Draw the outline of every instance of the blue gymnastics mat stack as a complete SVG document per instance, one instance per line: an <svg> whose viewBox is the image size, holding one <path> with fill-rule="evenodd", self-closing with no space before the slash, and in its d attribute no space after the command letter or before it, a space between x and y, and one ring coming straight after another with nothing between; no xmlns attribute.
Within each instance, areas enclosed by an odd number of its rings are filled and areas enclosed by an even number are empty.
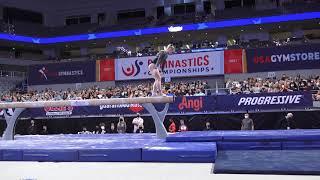
<svg viewBox="0 0 320 180"><path fill-rule="evenodd" d="M94 134L72 135L50 135L42 136L38 135L28 136L16 136L16 140L12 141L0 141L0 160L5 161L45 161L58 162L62 161L75 162L174 162L203 163L215 163L215 173L262 173L266 169L265 173L286 174L319 174L315 167L320 167L317 160L320 154L320 130L257 130L255 131L222 131L186 132L171 134L165 139L159 139L153 134L106 134L100 135ZM268 170L267 168L257 169L257 167L268 167L274 167ZM281 162L293 164L287 166ZM257 157L255 162L253 159L250 157Z"/></svg>
<svg viewBox="0 0 320 180"><path fill-rule="evenodd" d="M186 162L209 163L214 162L217 154L216 142L167 142L163 139L157 139L154 134L107 134L101 135L91 134L83 135L56 135L36 136L17 136L15 141L0 141L0 160L5 161L42 161L61 162L65 161L72 162L154 162Z"/></svg>
<svg viewBox="0 0 320 180"><path fill-rule="evenodd" d="M171 135L167 139L168 142L215 142L217 143L218 154L214 166L214 173L220 173L255 174L291 174L316 175L320 175L320 130L259 130L255 131L219 131L197 132L189 132Z"/></svg>

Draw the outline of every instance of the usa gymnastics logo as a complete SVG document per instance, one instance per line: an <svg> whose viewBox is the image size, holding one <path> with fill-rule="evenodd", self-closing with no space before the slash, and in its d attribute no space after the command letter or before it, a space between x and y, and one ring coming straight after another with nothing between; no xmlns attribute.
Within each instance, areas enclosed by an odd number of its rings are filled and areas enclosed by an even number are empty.
<svg viewBox="0 0 320 180"><path fill-rule="evenodd" d="M134 77L138 75L141 71L141 67L143 64L143 62L141 61L135 60L134 64L131 64L131 66L124 68L122 65L122 71L124 75L128 76L132 76Z"/></svg>

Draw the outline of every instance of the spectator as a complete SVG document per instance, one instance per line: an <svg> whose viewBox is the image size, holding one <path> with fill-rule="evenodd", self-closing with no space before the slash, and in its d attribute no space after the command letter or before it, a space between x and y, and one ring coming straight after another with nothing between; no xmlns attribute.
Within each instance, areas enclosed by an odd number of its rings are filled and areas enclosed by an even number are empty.
<svg viewBox="0 0 320 180"><path fill-rule="evenodd" d="M288 129L286 130L294 129L295 127L295 123L293 118L293 114L291 113L287 113L287 114L283 120L282 121L282 125L281 125L283 129Z"/></svg>
<svg viewBox="0 0 320 180"><path fill-rule="evenodd" d="M284 74L278 80L276 77L263 79L261 78L248 78L247 80L241 81L232 80L228 79L226 82L226 88L228 88L229 89L231 94L248 93L252 93L273 92L281 92L304 91L311 91L315 92L320 89L319 88L320 82L318 75L317 77L313 77L303 78L299 75L298 75L294 77L290 77Z"/></svg>
<svg viewBox="0 0 320 180"><path fill-rule="evenodd" d="M318 90L316 94L313 96L315 101L320 101L320 90Z"/></svg>
<svg viewBox="0 0 320 180"><path fill-rule="evenodd" d="M45 101L52 100L50 101L67 100L97 99L115 98L124 97L122 98L138 97L144 96L142 97L150 96L152 86L151 83L143 83L137 86L126 85L118 87L109 87L101 89L95 86L90 88L78 90L74 90L68 89L64 91L55 91L51 89L46 89L42 91L30 91L22 94L14 92L5 93L1 95L1 101L9 102L16 101ZM204 95L205 89L210 88L206 81L195 81L193 82L171 82L166 85L165 91L168 95L183 96L181 95L195 96L199 96Z"/></svg>
<svg viewBox="0 0 320 180"><path fill-rule="evenodd" d="M42 135L48 135L48 132L47 127L48 126L44 125L43 124L42 129L40 133Z"/></svg>
<svg viewBox="0 0 320 180"><path fill-rule="evenodd" d="M214 129L212 128L210 122L206 122L204 131L210 131Z"/></svg>
<svg viewBox="0 0 320 180"><path fill-rule="evenodd" d="M144 132L144 128L141 126L140 125L136 133L143 133Z"/></svg>
<svg viewBox="0 0 320 180"><path fill-rule="evenodd" d="M168 121L170 121L169 130L170 133L175 133L176 131L176 125L173 119L172 118Z"/></svg>
<svg viewBox="0 0 320 180"><path fill-rule="evenodd" d="M107 132L113 134L117 133L117 132L115 128L115 124L113 123L111 123L110 128L111 129Z"/></svg>
<svg viewBox="0 0 320 180"><path fill-rule="evenodd" d="M117 125L117 132L120 133L126 133L127 126L126 125L126 121L125 123L124 118L125 117L121 116L119 117L119 121Z"/></svg>
<svg viewBox="0 0 320 180"><path fill-rule="evenodd" d="M94 129L93 134L99 134L100 132L100 128L97 124L95 127L95 131Z"/></svg>
<svg viewBox="0 0 320 180"><path fill-rule="evenodd" d="M199 89L197 89L195 94L193 95L196 96L205 96L205 92L204 94L203 90Z"/></svg>
<svg viewBox="0 0 320 180"><path fill-rule="evenodd" d="M299 90L297 84L295 82L291 82L289 86L289 91L298 91Z"/></svg>
<svg viewBox="0 0 320 180"><path fill-rule="evenodd" d="M241 130L254 130L254 123L252 119L248 117L250 116L249 115L247 112L244 116L244 120L243 118L241 125Z"/></svg>
<svg viewBox="0 0 320 180"><path fill-rule="evenodd" d="M37 134L37 126L36 128L35 122L36 121L32 120L30 121L31 125L29 126L27 131L29 135L33 135Z"/></svg>
<svg viewBox="0 0 320 180"><path fill-rule="evenodd" d="M100 123L99 128L99 134L105 134L106 133L105 124L106 123Z"/></svg>
<svg viewBox="0 0 320 180"><path fill-rule="evenodd" d="M133 129L133 133L137 133L137 130L141 129L140 131L142 130L143 132L144 126L144 120L141 118L139 113L137 113L137 117L133 119L132 123L134 127Z"/></svg>
<svg viewBox="0 0 320 180"><path fill-rule="evenodd" d="M84 127L83 126L82 131L78 132L78 134L91 134L91 132L86 129L88 128Z"/></svg>
<svg viewBox="0 0 320 180"><path fill-rule="evenodd" d="M188 130L188 129L186 125L185 124L184 120L182 118L180 121L179 132L189 131Z"/></svg>

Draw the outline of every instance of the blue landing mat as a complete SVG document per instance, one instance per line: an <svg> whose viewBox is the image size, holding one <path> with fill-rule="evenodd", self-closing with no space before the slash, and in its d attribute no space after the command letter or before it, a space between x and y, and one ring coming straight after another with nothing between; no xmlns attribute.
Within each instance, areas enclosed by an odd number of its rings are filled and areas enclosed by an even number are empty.
<svg viewBox="0 0 320 180"><path fill-rule="evenodd" d="M294 141L282 142L282 149L285 150L310 150L315 149L313 150L317 149L320 150L320 139L317 141Z"/></svg>
<svg viewBox="0 0 320 180"><path fill-rule="evenodd" d="M265 151L219 151L215 164L214 169L214 173L221 174L227 173L228 174L276 174L289 175L287 174L296 175L320 175L320 150L281 150L283 151L275 150Z"/></svg>
<svg viewBox="0 0 320 180"><path fill-rule="evenodd" d="M193 131L174 134L170 134L165 141L172 142L193 142L226 141L236 142L239 141L247 142L254 141L252 142L265 141L316 141L320 139L320 130L307 130L298 129L294 130L266 130L244 131L213 131L199 132Z"/></svg>
<svg viewBox="0 0 320 180"><path fill-rule="evenodd" d="M200 143L189 142L187 143L183 143L179 142L181 143L164 143L150 147L147 147L143 148L142 153L142 160L148 162L191 162L210 163L214 162L216 157L217 152L216 149L216 143L211 142L207 143L208 142Z"/></svg>
<svg viewBox="0 0 320 180"><path fill-rule="evenodd" d="M154 162L214 162L216 155L216 143L212 142L206 143L168 143L163 139L157 139L155 134L109 134L99 135L89 134L87 135L50 135L42 136L38 135L30 136L16 136L16 140L12 141L0 141L0 160L11 161L36 161L59 162L66 161L71 162L75 161L88 162L139 162L143 161Z"/></svg>
<svg viewBox="0 0 320 180"><path fill-rule="evenodd" d="M230 141L226 142L221 141L217 142L218 151L225 150L281 150L282 148L282 143L280 142L228 142Z"/></svg>

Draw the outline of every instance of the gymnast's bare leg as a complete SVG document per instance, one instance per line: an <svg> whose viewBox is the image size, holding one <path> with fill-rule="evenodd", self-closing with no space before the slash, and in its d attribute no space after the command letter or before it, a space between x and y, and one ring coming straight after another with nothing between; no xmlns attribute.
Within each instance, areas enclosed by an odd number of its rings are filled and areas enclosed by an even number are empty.
<svg viewBox="0 0 320 180"><path fill-rule="evenodd" d="M155 81L154 82L152 90L152 96L155 96L162 95L161 86L161 76L159 70L156 66L155 64L151 63L149 66L149 70L152 75L153 76Z"/></svg>
<svg viewBox="0 0 320 180"><path fill-rule="evenodd" d="M173 53L175 49L173 45L169 44L165 49L166 50L161 51L157 54L155 60L154 58L148 68L151 74L155 80L152 91L152 96L165 96L162 91L161 76L159 68L161 68L163 72L163 70L165 66L168 55Z"/></svg>

